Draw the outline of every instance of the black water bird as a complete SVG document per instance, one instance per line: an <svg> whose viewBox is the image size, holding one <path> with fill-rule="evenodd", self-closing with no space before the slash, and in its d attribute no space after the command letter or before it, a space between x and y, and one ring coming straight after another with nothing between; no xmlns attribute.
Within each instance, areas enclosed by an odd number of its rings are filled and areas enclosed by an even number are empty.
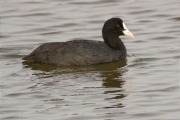
<svg viewBox="0 0 180 120"><path fill-rule="evenodd" d="M46 43L38 47L31 53L27 56L23 58L23 60L32 61L36 63L41 63L57 65L83 65L98 64L117 61L126 59L126 48L125 46L119 37L119 36L124 35L134 38L133 34L127 29L123 21L119 18L111 18L105 22L102 30L102 34L104 41L84 40L75 40L64 42L54 42Z"/></svg>

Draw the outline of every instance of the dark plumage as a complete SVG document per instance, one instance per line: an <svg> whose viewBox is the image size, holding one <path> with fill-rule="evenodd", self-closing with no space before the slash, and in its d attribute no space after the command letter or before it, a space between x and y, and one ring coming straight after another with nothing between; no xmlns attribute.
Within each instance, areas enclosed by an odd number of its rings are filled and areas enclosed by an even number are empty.
<svg viewBox="0 0 180 120"><path fill-rule="evenodd" d="M122 20L118 18L112 18L108 20L107 20L104 25L102 31L104 42L99 41L87 40L76 40L65 42L56 42L46 43L42 45L35 49L32 53L22 59L24 60L33 61L33 62L50 64L59 65L84 65L97 64L111 62L126 59L126 48L123 43L119 37L121 35L126 35L132 37L134 37L128 30Z"/></svg>

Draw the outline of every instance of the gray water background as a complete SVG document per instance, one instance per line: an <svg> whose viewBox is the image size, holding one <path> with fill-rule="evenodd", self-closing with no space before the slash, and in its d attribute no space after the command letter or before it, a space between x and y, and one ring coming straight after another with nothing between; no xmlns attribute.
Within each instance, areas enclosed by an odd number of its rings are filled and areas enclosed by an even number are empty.
<svg viewBox="0 0 180 120"><path fill-rule="evenodd" d="M180 0L98 0L5 0L0 0L0 32L1 54L0 58L1 62L1 75L0 86L1 90L0 109L0 119L3 120L180 120L180 91L179 87L180 83ZM106 20L113 17L120 17L125 22L128 29L135 35L134 40L124 36L121 37L127 49L128 54L127 61L121 61L99 65L81 66L56 66L41 64L24 63L21 59L41 44L48 42L62 42L78 38L103 41L101 34L101 30L103 25Z"/></svg>

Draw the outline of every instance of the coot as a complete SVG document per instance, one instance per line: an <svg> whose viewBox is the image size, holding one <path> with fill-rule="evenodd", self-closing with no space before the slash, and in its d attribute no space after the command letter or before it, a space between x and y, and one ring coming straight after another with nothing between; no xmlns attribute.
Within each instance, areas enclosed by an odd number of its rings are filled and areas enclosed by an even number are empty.
<svg viewBox="0 0 180 120"><path fill-rule="evenodd" d="M128 30L123 22L120 18L111 18L105 22L102 30L102 34L104 41L84 40L75 40L64 42L54 42L46 43L38 47L31 53L27 56L23 58L23 60L34 61L32 62L58 65L83 65L98 64L117 61L120 60L126 59L126 48L125 46L119 37L121 35L125 35L134 38L133 34Z"/></svg>

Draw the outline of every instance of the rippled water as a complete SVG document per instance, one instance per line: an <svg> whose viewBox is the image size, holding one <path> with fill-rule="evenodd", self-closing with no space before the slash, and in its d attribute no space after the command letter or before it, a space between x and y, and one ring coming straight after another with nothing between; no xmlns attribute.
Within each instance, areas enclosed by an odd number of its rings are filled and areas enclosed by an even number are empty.
<svg viewBox="0 0 180 120"><path fill-rule="evenodd" d="M1 120L81 120L166 120L179 120L180 107L179 103L180 97L179 91L180 79L180 27L179 0L153 0L149 1L141 0L84 0L65 0L63 1L55 0L0 0L0 29L1 51L1 103L0 108ZM131 39L125 37L121 37L127 49L128 53L127 61L121 61L99 65L58 67L50 65L27 63L20 60L38 46L45 42L62 41L66 41L78 38L83 38L102 41L101 32L102 27L105 21L112 17L121 17L130 31L134 34L135 38Z"/></svg>

